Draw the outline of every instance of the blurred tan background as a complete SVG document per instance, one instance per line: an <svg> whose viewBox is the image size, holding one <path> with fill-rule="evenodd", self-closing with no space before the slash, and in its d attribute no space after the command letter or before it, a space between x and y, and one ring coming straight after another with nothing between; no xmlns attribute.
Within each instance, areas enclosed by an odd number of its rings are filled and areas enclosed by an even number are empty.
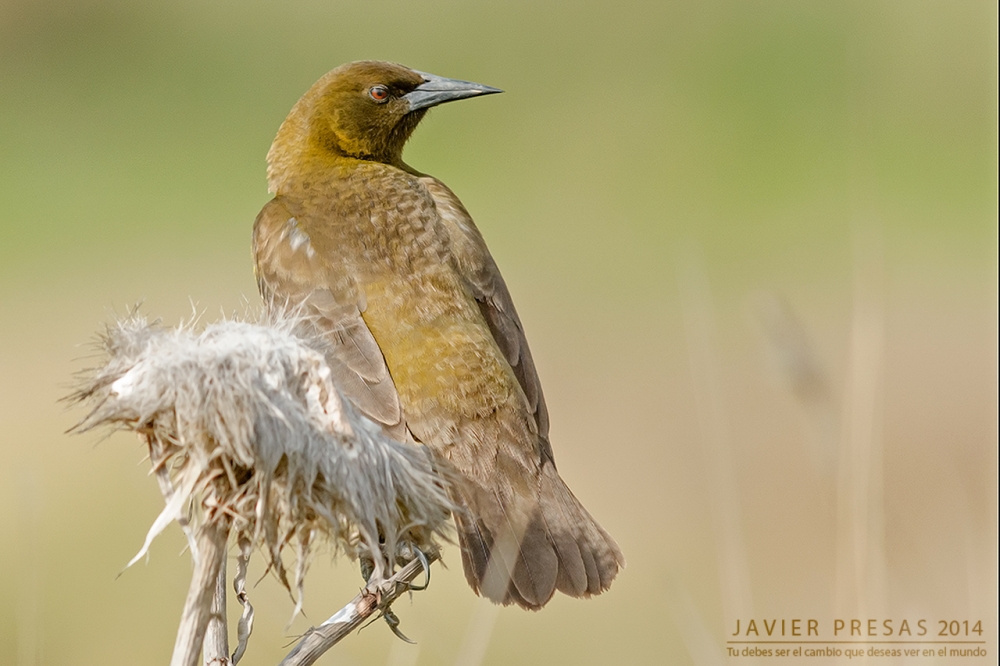
<svg viewBox="0 0 1000 666"><path fill-rule="evenodd" d="M207 322L257 301L249 249L251 222L267 198L263 159L279 124L298 97L325 71L350 59L377 58L504 88L505 95L451 105L432 111L406 150L408 162L447 181L472 211L506 277L525 324L552 413L552 439L562 475L627 553L628 566L608 595L586 602L558 598L539 614L484 606L467 589L454 547L428 590L395 606L415 645L404 645L378 622L335 648L325 664L706 664L726 662L725 644L737 618L982 619L991 661L996 658L997 10L994 2L596 1L571 3L356 2L0 0L0 664L163 664L168 658L191 567L176 527L154 542L149 559L116 578L163 504L134 436L63 435L82 414L56 402L87 362L87 342L104 323L133 304L173 325L197 308ZM293 603L270 576L253 590L259 620L244 664L276 664L295 636L343 605L361 586L355 564L320 556L310 574L303 617L286 629Z"/></svg>

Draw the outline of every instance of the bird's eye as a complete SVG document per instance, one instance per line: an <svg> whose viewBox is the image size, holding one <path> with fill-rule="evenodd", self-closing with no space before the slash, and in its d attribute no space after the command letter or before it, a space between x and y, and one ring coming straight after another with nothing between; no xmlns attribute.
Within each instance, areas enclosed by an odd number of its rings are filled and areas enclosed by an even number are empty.
<svg viewBox="0 0 1000 666"><path fill-rule="evenodd" d="M375 85L369 89L368 94L375 102L382 103L389 99L389 91L387 87L383 85Z"/></svg>

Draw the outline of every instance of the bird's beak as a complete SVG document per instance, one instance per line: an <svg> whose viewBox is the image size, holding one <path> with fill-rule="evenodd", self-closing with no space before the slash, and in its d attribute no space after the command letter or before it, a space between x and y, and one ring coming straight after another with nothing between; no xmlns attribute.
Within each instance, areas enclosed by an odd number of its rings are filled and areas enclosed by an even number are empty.
<svg viewBox="0 0 1000 666"><path fill-rule="evenodd" d="M445 78L417 71L424 79L424 83L402 97L409 102L410 111L432 107L446 102L458 100L476 96L503 92L502 90L481 84L465 81Z"/></svg>

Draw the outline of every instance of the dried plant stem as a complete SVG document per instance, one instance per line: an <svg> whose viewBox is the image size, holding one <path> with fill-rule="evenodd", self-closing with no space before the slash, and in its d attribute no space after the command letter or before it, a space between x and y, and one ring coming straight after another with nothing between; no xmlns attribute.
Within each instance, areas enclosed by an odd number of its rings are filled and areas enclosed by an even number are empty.
<svg viewBox="0 0 1000 666"><path fill-rule="evenodd" d="M365 588L350 602L318 627L311 628L281 662L278 666L308 666L314 663L328 650L342 639L361 626L364 622L378 611L389 607L391 603L408 590L411 582L423 573L423 565L417 558L403 567L391 578L379 585L371 584ZM431 552L426 555L428 566L439 558L439 552Z"/></svg>
<svg viewBox="0 0 1000 666"><path fill-rule="evenodd" d="M224 514L215 516L213 520L206 520L198 531L196 538L199 556L192 578L184 607L170 666L197 666L209 622L212 616L212 607L219 577L224 565L231 522L230 516ZM226 623L222 621L223 631Z"/></svg>
<svg viewBox="0 0 1000 666"><path fill-rule="evenodd" d="M203 649L204 663L208 666L230 666L229 654L226 597L226 564L224 553L222 560L213 593L209 621L205 637Z"/></svg>

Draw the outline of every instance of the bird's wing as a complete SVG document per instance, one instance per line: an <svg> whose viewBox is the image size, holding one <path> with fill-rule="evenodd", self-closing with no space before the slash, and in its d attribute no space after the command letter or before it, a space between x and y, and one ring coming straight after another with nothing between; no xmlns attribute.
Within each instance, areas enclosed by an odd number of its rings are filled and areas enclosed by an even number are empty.
<svg viewBox="0 0 1000 666"><path fill-rule="evenodd" d="M575 597L587 597L607 589L625 561L619 547L579 502L557 474L548 437L548 416L540 384L521 324L506 285L475 224L457 197L441 182L425 175L420 179L433 198L441 221L449 232L452 256L462 278L476 299L496 343L511 366L532 411L538 435L536 439L518 407L509 402L490 418L459 425L459 430L467 435L465 448L475 458L456 465L470 482L458 488L459 503L468 510L455 514L466 577L473 589L496 602L537 609L546 604L556 589ZM529 452L523 445L535 441L538 447ZM452 450L450 460L455 463L458 453Z"/></svg>
<svg viewBox="0 0 1000 666"><path fill-rule="evenodd" d="M521 323L509 292L500 272L472 218L456 195L440 181L430 176L424 176L419 179L432 196L439 215L450 234L452 253L462 276L473 293L495 340L514 372L531 408L540 436L541 454L551 462L553 458L548 436L549 419L540 383Z"/></svg>
<svg viewBox="0 0 1000 666"><path fill-rule="evenodd" d="M301 307L329 347L327 357L335 383L363 413L384 425L389 434L404 440L406 435L398 394L389 373L381 350L361 316L362 303L360 293L350 277L334 272L315 250L301 224L277 197L262 208L254 226L254 254L258 285L266 304Z"/></svg>

